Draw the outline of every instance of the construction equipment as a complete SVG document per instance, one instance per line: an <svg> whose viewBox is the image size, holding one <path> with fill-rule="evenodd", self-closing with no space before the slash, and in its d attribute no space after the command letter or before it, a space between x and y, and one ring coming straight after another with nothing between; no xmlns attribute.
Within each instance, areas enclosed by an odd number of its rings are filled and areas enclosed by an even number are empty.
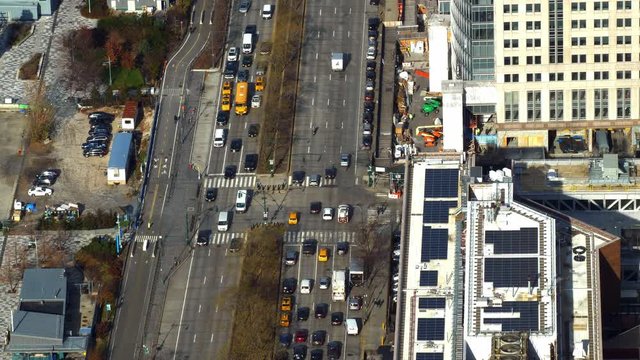
<svg viewBox="0 0 640 360"><path fill-rule="evenodd" d="M437 127L424 126L416 128L416 137L422 137L424 141L424 145L427 147L435 147L437 143L437 140L443 136L442 128L441 126Z"/></svg>

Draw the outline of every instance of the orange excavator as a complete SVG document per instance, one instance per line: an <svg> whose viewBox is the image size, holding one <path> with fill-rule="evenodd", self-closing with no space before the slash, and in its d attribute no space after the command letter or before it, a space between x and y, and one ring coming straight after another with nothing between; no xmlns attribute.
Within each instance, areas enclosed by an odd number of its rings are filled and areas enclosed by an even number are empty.
<svg viewBox="0 0 640 360"><path fill-rule="evenodd" d="M437 145L437 141L443 136L442 126L422 126L416 128L416 137L422 137L424 141L424 147L434 147Z"/></svg>

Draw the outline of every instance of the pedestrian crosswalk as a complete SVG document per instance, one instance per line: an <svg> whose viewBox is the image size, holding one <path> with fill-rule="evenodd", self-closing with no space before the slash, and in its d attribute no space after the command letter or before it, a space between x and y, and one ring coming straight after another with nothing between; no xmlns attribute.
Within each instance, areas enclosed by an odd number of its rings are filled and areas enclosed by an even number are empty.
<svg viewBox="0 0 640 360"><path fill-rule="evenodd" d="M139 243L143 243L146 241L148 241L148 243L152 243L158 240L160 236L156 235L136 235L135 237L135 241Z"/></svg>
<svg viewBox="0 0 640 360"><path fill-rule="evenodd" d="M220 245L229 243L232 239L236 238L240 238L244 239L246 237L246 233L242 232L238 233L230 233L214 232L211 237L211 240L210 245Z"/></svg>
<svg viewBox="0 0 640 360"><path fill-rule="evenodd" d="M356 240L357 233L355 232L341 231L343 232L327 231L287 231L284 236L284 243L301 243L305 240L310 239L314 239L318 241L318 243L331 243L344 242L344 241L352 243Z"/></svg>
<svg viewBox="0 0 640 360"><path fill-rule="evenodd" d="M206 177L204 183L205 188L251 188L255 187L256 181L256 175L239 175L232 179L226 179L221 175L214 175Z"/></svg>
<svg viewBox="0 0 640 360"><path fill-rule="evenodd" d="M292 176L289 176L288 182L289 186L293 187L297 186L306 187L312 187L310 186L319 187L326 187L335 186L336 184L336 180L335 178L331 179L329 179L322 177L315 181L319 181L318 185L314 182L312 185L311 180L311 176L309 176L305 177L304 182L301 184L294 184L293 181Z"/></svg>

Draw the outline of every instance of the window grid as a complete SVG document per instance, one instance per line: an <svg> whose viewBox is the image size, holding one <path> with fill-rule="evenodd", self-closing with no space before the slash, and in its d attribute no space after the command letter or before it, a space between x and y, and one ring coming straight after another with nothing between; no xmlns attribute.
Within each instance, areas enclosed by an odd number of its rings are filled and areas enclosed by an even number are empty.
<svg viewBox="0 0 640 360"><path fill-rule="evenodd" d="M582 89L572 90L572 120L584 120L586 117L586 90Z"/></svg>
<svg viewBox="0 0 640 360"><path fill-rule="evenodd" d="M563 90L550 90L550 120L563 120Z"/></svg>
<svg viewBox="0 0 640 360"><path fill-rule="evenodd" d="M594 119L600 119L598 120L608 119L608 89L594 89Z"/></svg>
<svg viewBox="0 0 640 360"><path fill-rule="evenodd" d="M541 91L537 90L538 91L527 91L527 121L541 121Z"/></svg>
<svg viewBox="0 0 640 360"><path fill-rule="evenodd" d="M505 92L505 121L510 122L519 121L519 93L515 91L511 92Z"/></svg>
<svg viewBox="0 0 640 360"><path fill-rule="evenodd" d="M620 88L616 90L617 100L617 112L616 117L619 119L626 119L630 118L631 110L631 106L630 102L631 98L631 88Z"/></svg>

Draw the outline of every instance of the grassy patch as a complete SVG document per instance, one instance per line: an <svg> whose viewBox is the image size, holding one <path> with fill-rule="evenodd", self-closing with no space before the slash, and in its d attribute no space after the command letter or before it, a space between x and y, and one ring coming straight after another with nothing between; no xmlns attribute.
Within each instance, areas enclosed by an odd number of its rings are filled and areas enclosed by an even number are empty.
<svg viewBox="0 0 640 360"><path fill-rule="evenodd" d="M36 80L40 61L42 57L42 53L35 53L29 60L22 65L19 71L19 78L22 80Z"/></svg>
<svg viewBox="0 0 640 360"><path fill-rule="evenodd" d="M9 43L11 47L18 45L21 42L30 34L31 29L33 25L32 23L18 22L13 22L8 25L9 37Z"/></svg>
<svg viewBox="0 0 640 360"><path fill-rule="evenodd" d="M118 68L112 71L116 73L113 82L113 88L119 89L123 89L138 88L144 85L144 80L141 72L137 69L132 69Z"/></svg>
<svg viewBox="0 0 640 360"><path fill-rule="evenodd" d="M285 230L284 225L268 225L257 227L249 232L244 249L244 257L240 279L237 291L233 298L235 302L236 310L234 318L232 337L230 346L228 359L271 359L273 354L274 336L277 324L277 306L280 278L282 238Z"/></svg>
<svg viewBox="0 0 640 360"><path fill-rule="evenodd" d="M268 160L274 160L274 166L273 173L288 172L289 160L295 116L295 105L297 88L298 66L303 32L304 6L304 1L279 0L276 6L278 13L273 36L274 42L271 49L269 74L265 94L264 107L271 110L266 112L263 119L260 143L260 161L257 171L259 173L268 173L272 170Z"/></svg>

